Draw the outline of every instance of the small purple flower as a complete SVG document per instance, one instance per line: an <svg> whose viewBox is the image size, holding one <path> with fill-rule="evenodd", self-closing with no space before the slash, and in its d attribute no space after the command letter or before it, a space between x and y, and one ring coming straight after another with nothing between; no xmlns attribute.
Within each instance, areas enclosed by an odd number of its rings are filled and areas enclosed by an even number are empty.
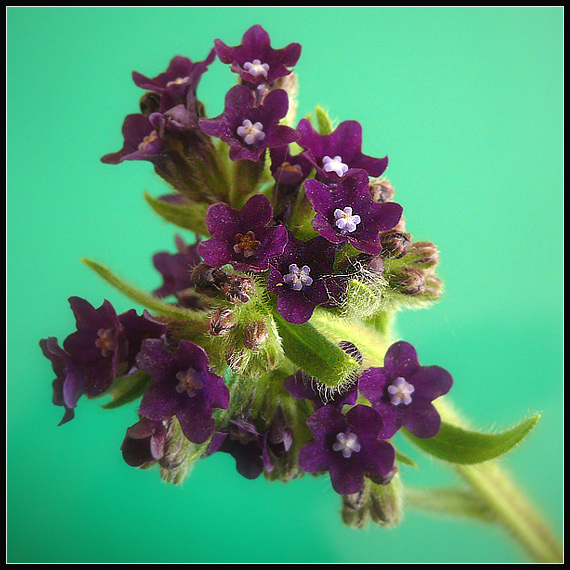
<svg viewBox="0 0 570 570"><path fill-rule="evenodd" d="M158 270L162 277L163 281L162 285L152 292L158 297L162 298L174 295L190 287L190 276L191 270L201 262L201 258L197 251L198 244L187 245L181 236L176 236L175 241L178 252L173 254L165 251L156 253L153 257L153 261L154 267Z"/></svg>
<svg viewBox="0 0 570 570"><path fill-rule="evenodd" d="M277 188L291 191L296 189L309 175L313 168L312 164L303 154L291 155L289 144L281 147L273 148L270 150L271 164L271 172L276 183Z"/></svg>
<svg viewBox="0 0 570 570"><path fill-rule="evenodd" d="M394 465L395 449L380 437L383 426L383 420L379 413L368 406L356 405L344 414L335 407L327 405L318 409L307 420L307 424L313 433L314 439L303 445L299 452L299 467L310 474L329 470L332 486L336 492L343 495L357 493L363 488L365 476L376 482L381 482L388 476Z"/></svg>
<svg viewBox="0 0 570 570"><path fill-rule="evenodd" d="M267 271L271 259L283 253L288 239L287 231L284 226L273 224L273 213L270 201L267 197L261 194L254 194L238 212L225 203L218 203L209 207L205 220L207 228L212 237L200 243L197 250L207 264L213 267L220 267L226 264L232 264L237 270Z"/></svg>
<svg viewBox="0 0 570 570"><path fill-rule="evenodd" d="M378 177L386 170L388 163L388 158L374 158L363 154L361 150L362 146L362 126L356 121L345 121L340 123L333 132L327 135L321 135L313 127L309 119L302 119L296 128L300 136L298 144L306 151L302 154L308 158L316 169L318 178L329 183L336 183L352 169L363 169L370 177Z"/></svg>
<svg viewBox="0 0 570 570"><path fill-rule="evenodd" d="M167 420L152 420L143 417L135 424L127 429L126 434L121 447L123 458L127 464L133 467L141 467L153 461L160 461L164 456L166 440L170 430L170 422Z"/></svg>
<svg viewBox="0 0 570 570"><path fill-rule="evenodd" d="M453 382L451 375L444 369L438 366L420 366L415 348L407 342L398 341L387 350L383 367L375 367L365 370L359 378L359 391L384 418L385 425L381 435L386 439L390 438L403 426L411 433L420 438L430 438L436 436L440 429L441 419L432 401L445 394L451 389Z"/></svg>
<svg viewBox="0 0 570 570"><path fill-rule="evenodd" d="M174 57L170 62L167 70L153 78L149 78L133 70L132 76L133 80L138 87L150 91L161 94L167 94L180 102L184 101L189 91L195 94L197 87L202 75L207 71L208 67L214 60L216 55L213 48L204 61L197 62L193 62L188 58L181 56Z"/></svg>
<svg viewBox="0 0 570 570"><path fill-rule="evenodd" d="M218 137L230 146L229 155L231 160L248 160L257 162L266 149L286 145L297 140L297 134L295 130L285 125L280 125L280 121L286 116L289 105L287 92L281 89L274 89L266 95L261 105L256 105L254 93L243 85L236 85L230 89L226 95L224 112L216 118L199 118L199 125L203 132L209 136Z"/></svg>
<svg viewBox="0 0 570 570"><path fill-rule="evenodd" d="M305 184L306 194L308 199L314 207L316 214L312 222L313 228L332 243L341 243L348 242L361 251L374 255L379 254L382 248L380 241L379 233L393 228L400 221L403 208L395 202L379 203L374 201L370 196L367 172L354 170L351 174L344 177L337 185L330 186L315 179L306 180Z"/></svg>
<svg viewBox="0 0 570 570"><path fill-rule="evenodd" d="M298 240L290 233L288 242L282 255L272 260L270 264L270 274L267 285L268 289L278 296L277 307L279 313L287 321L294 324L301 324L307 322L311 317L316 306L331 308L340 304L346 291L347 283L343 276L335 275L333 268L336 252L336 248L323 238L318 236L307 241Z"/></svg>
<svg viewBox="0 0 570 570"><path fill-rule="evenodd" d="M214 42L216 52L220 60L226 64L231 64L231 70L239 74L243 81L252 84L272 84L278 79L291 73L290 67L296 65L301 53L301 45L293 43L281 49L273 49L270 44L270 38L267 32L259 25L255 25L245 32L241 45L233 47L228 46L222 41L217 38Z"/></svg>
<svg viewBox="0 0 570 570"><path fill-rule="evenodd" d="M156 163L160 161L165 148L165 142L147 116L140 114L131 114L126 116L122 128L122 132L124 141L121 150L104 155L100 160L106 164L118 164L126 160L144 160Z"/></svg>
<svg viewBox="0 0 570 570"><path fill-rule="evenodd" d="M144 394L139 410L140 415L155 421L170 419L176 415L184 434L189 441L199 444L204 443L213 434L215 425L212 412L214 408L228 409L229 401L229 391L222 378L210 371L208 356L204 350L193 342L184 340L180 341L175 352L168 350L163 341L156 339L148 339L143 342L142 348L137 357L138 367L152 377L153 383Z"/></svg>

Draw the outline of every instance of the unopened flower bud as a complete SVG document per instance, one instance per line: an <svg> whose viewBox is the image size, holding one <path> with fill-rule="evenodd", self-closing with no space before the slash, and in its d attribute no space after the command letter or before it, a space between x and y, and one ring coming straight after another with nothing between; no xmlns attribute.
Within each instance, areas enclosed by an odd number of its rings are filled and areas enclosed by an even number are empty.
<svg viewBox="0 0 570 570"><path fill-rule="evenodd" d="M244 346L249 349L255 351L260 350L265 343L269 335L265 322L261 320L249 323L245 327L243 337Z"/></svg>
<svg viewBox="0 0 570 570"><path fill-rule="evenodd" d="M225 352L225 358L226 362L231 370L235 371L239 370L244 362L246 354L244 350L233 347L228 347Z"/></svg>
<svg viewBox="0 0 570 570"><path fill-rule="evenodd" d="M368 489L368 485L365 485L359 492L342 496L342 506L341 515L342 519L345 524L354 528L363 528L368 522L370 518L370 514L368 506L370 501Z"/></svg>
<svg viewBox="0 0 570 570"><path fill-rule="evenodd" d="M400 258L406 255L410 248L411 244L411 235L407 233L392 229L388 231L380 233L380 242L382 246L382 255L386 257L396 258Z"/></svg>
<svg viewBox="0 0 570 570"><path fill-rule="evenodd" d="M425 273L419 268L411 266L404 266L399 269L398 273L390 276L390 282L393 287L403 294L408 295L420 295L425 291L426 283Z"/></svg>
<svg viewBox="0 0 570 570"><path fill-rule="evenodd" d="M214 336L222 336L233 330L236 326L236 322L232 319L233 315L231 310L222 308L218 308L211 315L209 323L209 333Z"/></svg>
<svg viewBox="0 0 570 570"><path fill-rule="evenodd" d="M377 484L373 483L370 487L370 502L369 504L370 514L373 521L383 526L395 526L402 520L402 485L398 474L394 472L394 475L388 484Z"/></svg>
<svg viewBox="0 0 570 570"><path fill-rule="evenodd" d="M424 267L433 267L439 262L439 252L434 244L428 241L423 241L412 243L409 250L414 259L413 261L414 265L418 265Z"/></svg>
<svg viewBox="0 0 570 570"><path fill-rule="evenodd" d="M395 192L393 187L387 179L378 178L371 181L369 187L370 193L373 200L380 203L390 202L393 199Z"/></svg>
<svg viewBox="0 0 570 570"><path fill-rule="evenodd" d="M224 284L223 289L224 295L226 296L227 300L233 303L238 302L246 303L249 300L254 288L253 279L247 276L236 274L231 276L228 283Z"/></svg>

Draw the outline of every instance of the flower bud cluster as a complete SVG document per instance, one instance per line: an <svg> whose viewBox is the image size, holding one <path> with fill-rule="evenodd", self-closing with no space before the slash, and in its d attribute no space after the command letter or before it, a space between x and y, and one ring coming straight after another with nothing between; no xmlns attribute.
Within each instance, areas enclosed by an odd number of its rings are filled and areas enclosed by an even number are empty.
<svg viewBox="0 0 570 570"><path fill-rule="evenodd" d="M295 124L297 77L291 72L302 52L296 42L275 50L266 31L259 24L246 31L240 44L233 47L218 39L204 61L195 62L180 55L172 59L165 72L151 78L133 71L132 81L143 90L138 112L124 118L122 149L101 158L107 164L146 160L167 183L171 192L148 202L164 219L198 236L191 245L177 235L175 253L160 250L152 259L163 283L147 296L149 311L118 314L107 300L97 309L78 297L69 299L78 327L60 346L53 336L39 343L54 370L53 403L66 409L61 424L72 420L80 397L111 396L110 408L139 399L139 422L128 428L121 448L126 463L137 468L158 465L163 479L180 483L195 460L220 452L233 455L238 472L248 478L264 477L288 481L307 473L329 473L334 490L343 496L343 520L357 527L368 517L382 525L399 521L399 499L393 477L397 470L393 437L402 426L421 439L436 436L441 422L432 402L451 389L451 375L437 366L420 366L415 349L404 341L390 345L381 367L364 367L365 357L358 346L318 328L314 316L322 311L338 324L350 321L357 331L361 319L438 299L442 284L435 274L439 253L430 241L414 241L405 228L402 206L394 201L394 188L383 176L389 159L362 153L363 130L359 122L347 119L335 126L319 107L316 123L309 116ZM236 75L236 84L225 93L223 113L211 118L198 95L199 85L216 59ZM316 362L323 362L323 377Z"/></svg>

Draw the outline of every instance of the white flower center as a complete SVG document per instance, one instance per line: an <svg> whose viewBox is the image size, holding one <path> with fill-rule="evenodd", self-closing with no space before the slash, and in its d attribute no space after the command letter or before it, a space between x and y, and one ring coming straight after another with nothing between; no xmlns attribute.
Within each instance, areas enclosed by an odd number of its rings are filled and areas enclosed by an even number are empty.
<svg viewBox="0 0 570 570"><path fill-rule="evenodd" d="M313 279L309 275L311 268L305 265L300 269L296 264L289 264L289 273L283 276L283 281L295 291L301 291L305 287L312 285Z"/></svg>
<svg viewBox="0 0 570 570"><path fill-rule="evenodd" d="M351 432L339 432L336 437L336 441L333 445L333 451L341 451L344 458L351 458L352 453L360 451L361 447L357 435Z"/></svg>
<svg viewBox="0 0 570 570"><path fill-rule="evenodd" d="M175 85L181 85L189 81L190 77L186 75L186 77L177 78L177 79L170 81L166 84L167 88Z"/></svg>
<svg viewBox="0 0 570 570"><path fill-rule="evenodd" d="M242 68L251 75L257 77L261 75L265 78L267 77L269 69L269 65L265 63L261 63L260 59L255 59L251 62L246 62Z"/></svg>
<svg viewBox="0 0 570 570"><path fill-rule="evenodd" d="M253 123L247 119L243 121L242 126L238 127L237 132L238 135L243 138L245 143L249 145L253 145L256 141L260 141L264 139L266 135L263 131L263 124L259 122Z"/></svg>
<svg viewBox="0 0 570 570"><path fill-rule="evenodd" d="M344 232L353 232L357 229L357 225L361 222L360 216L356 214L353 214L353 210L349 205L342 210L337 208L334 212L335 220L335 224L337 228Z"/></svg>
<svg viewBox="0 0 570 570"><path fill-rule="evenodd" d="M411 394L415 391L414 386L410 384L403 377L399 377L387 388L391 401L392 405L398 405L402 404L407 405L412 402Z"/></svg>
<svg viewBox="0 0 570 570"><path fill-rule="evenodd" d="M342 162L342 158L340 156L336 156L333 158L326 156L323 159L323 168L326 173L335 172L340 178L346 173L348 169L348 165Z"/></svg>

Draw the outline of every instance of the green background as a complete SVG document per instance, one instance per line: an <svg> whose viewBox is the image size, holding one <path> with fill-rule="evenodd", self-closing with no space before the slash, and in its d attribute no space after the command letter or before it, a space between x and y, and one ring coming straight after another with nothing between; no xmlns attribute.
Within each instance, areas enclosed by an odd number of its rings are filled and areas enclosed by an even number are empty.
<svg viewBox="0 0 570 570"><path fill-rule="evenodd" d="M401 526L389 532L376 526L360 531L342 526L339 516L340 503L327 478L308 477L286 484L240 478L231 457L221 453L199 463L182 488L161 483L157 472L131 469L118 452L126 427L134 423L135 407L104 411L97 401L82 400L75 421L58 428L62 409L51 405L51 367L39 352L38 339L54 335L61 340L74 329L67 298L78 294L97 306L107 297L120 312L133 306L80 263L82 255L100 261L148 290L160 283L149 259L156 250L173 250L175 229L155 217L142 198L143 190L159 195L165 188L146 162L104 166L98 158L122 147L120 129L124 115L137 111L141 91L130 81L132 69L151 76L163 71L174 54L204 60L216 37L236 46L247 28L259 22L269 32L274 48L298 41L304 49L296 69L300 83L299 119L321 104L338 120L357 119L364 127L364 153L391 157L388 172L414 239L429 239L439 246L446 291L440 303L427 310L400 313L397 333L417 347L422 363L444 365L455 377L452 401L482 429L504 428L534 410L544 413L536 430L504 463L558 531L562 525L563 227L563 8L349 8L190 7L184 8L8 8L7 383L7 558L9 562L319 562L523 562L527 558L495 528L408 511ZM224 94L236 79L218 60L202 80L199 93L211 117L221 113ZM404 468L404 482L415 487L453 483L452 474L410 449L422 469Z"/></svg>

